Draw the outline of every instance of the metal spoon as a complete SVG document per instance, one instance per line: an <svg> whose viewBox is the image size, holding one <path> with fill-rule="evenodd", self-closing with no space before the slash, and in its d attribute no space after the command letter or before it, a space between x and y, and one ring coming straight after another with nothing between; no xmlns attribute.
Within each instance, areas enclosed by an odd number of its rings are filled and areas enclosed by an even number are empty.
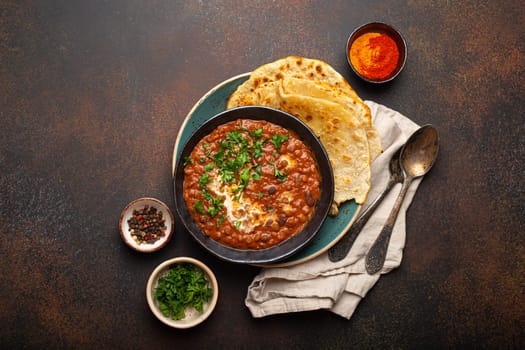
<svg viewBox="0 0 525 350"><path fill-rule="evenodd" d="M405 177L401 190L397 198L394 206L381 232L367 254L365 264L366 270L368 274L374 274L381 270L384 264L392 231L401 206L408 189L413 180L426 174L432 167L435 162L439 147L437 130L432 125L425 125L411 135L401 150L400 159L400 165Z"/></svg>
<svg viewBox="0 0 525 350"><path fill-rule="evenodd" d="M335 262L339 261L345 258L350 250L355 240L375 210L390 191L394 185L403 181L404 175L399 164L399 159L401 148L399 148L393 155L389 163L390 175L387 185L383 192L378 195L374 200L362 213L340 240L332 247L328 251L328 256L330 261Z"/></svg>

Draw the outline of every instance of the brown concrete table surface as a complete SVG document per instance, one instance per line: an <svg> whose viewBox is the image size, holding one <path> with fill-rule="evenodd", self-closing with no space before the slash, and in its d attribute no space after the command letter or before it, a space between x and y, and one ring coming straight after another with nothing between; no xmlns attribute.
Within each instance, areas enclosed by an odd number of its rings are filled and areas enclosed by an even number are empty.
<svg viewBox="0 0 525 350"><path fill-rule="evenodd" d="M525 348L525 247L525 126L525 7L521 1L372 1L0 1L0 5L0 252L2 267L0 287L0 345L4 348L188 348L243 349L291 348L298 349L374 348ZM441 147L436 167L425 177L407 215L407 241L401 266L378 281L349 321L324 310L271 316L253 319L244 304L247 287L260 269L224 262L205 252L179 225L171 242L160 252L146 255L133 252L120 239L117 227L119 213L128 202L140 196L154 196L173 206L171 159L175 138L185 116L200 97L219 82L290 54L322 59L343 74L363 99L373 100L397 110L421 124L433 123L440 131ZM215 270L220 286L219 304L210 319L196 328L182 331L166 327L151 315L145 300L146 279L155 266L168 258L184 255L199 258ZM361 83L347 65L344 51L347 37L356 26L369 21L389 22L403 33L408 43L408 60L404 71L394 82L380 87Z"/></svg>

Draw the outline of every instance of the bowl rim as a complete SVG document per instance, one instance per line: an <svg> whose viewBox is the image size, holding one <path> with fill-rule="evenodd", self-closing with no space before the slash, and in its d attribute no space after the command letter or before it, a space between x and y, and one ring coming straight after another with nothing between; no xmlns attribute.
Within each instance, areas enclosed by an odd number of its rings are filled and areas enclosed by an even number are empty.
<svg viewBox="0 0 525 350"><path fill-rule="evenodd" d="M173 235L175 223L173 214L169 207L161 200L151 197L140 197L133 200L126 205L120 214L119 223L119 231L122 239L126 245L136 251L148 253L157 251L167 245ZM153 203L158 206L158 210L162 210L163 215L167 215L170 220L170 227L167 227L167 231L164 237L161 237L159 240L152 244L148 244L140 245L135 242L128 231L124 229L125 223L125 219L132 208L142 203L149 203Z"/></svg>
<svg viewBox="0 0 525 350"><path fill-rule="evenodd" d="M389 82L395 79L401 72L404 68L407 60L408 50L407 44L405 39L401 32L391 25L383 22L374 21L376 22L371 22L365 23L355 28L347 39L346 48L346 55L347 61L353 72L360 78L368 83L377 84L381 84ZM355 68L350 59L350 49L353 42L360 36L368 32L372 32L373 31L388 34L396 43L400 54L400 58L393 74L392 74L387 78L378 80L376 79L371 79L364 76Z"/></svg>
<svg viewBox="0 0 525 350"><path fill-rule="evenodd" d="M326 151L319 139L307 125L295 116L274 108L263 106L243 106L225 110L215 115L202 124L190 137L184 146L176 164L173 180L174 184L175 206L181 220L186 228L198 243L212 254L223 260L236 263L251 264L262 264L273 263L291 256L302 248L314 238L328 215L330 207L333 201L334 191L334 181L332 167ZM265 120L284 127L293 131L309 146L315 156L322 179L320 186L322 186L321 196L313 217L301 232L274 246L259 250L241 250L224 245L207 236L194 221L186 205L183 195L183 161L202 137L207 135L218 126L237 119Z"/></svg>

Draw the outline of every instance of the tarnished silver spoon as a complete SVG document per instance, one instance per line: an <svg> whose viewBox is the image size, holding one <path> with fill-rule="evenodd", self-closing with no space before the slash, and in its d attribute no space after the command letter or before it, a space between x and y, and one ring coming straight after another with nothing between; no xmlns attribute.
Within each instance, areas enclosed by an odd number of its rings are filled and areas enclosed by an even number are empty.
<svg viewBox="0 0 525 350"><path fill-rule="evenodd" d="M328 251L328 256L330 261L335 262L342 260L346 257L358 235L376 209L395 184L402 182L404 178L404 175L399 164L399 159L401 148L401 146L394 154L389 162L390 176L386 187L362 213L340 240L332 247Z"/></svg>
<svg viewBox="0 0 525 350"><path fill-rule="evenodd" d="M432 167L437 157L439 146L439 139L437 131L432 125L425 125L413 133L402 148L400 156L400 165L404 175L404 179L401 190L397 198L393 208L384 226L376 240L368 252L366 257L365 264L366 270L368 274L374 274L381 270L384 264L391 235L397 217L405 196L413 180L426 174Z"/></svg>

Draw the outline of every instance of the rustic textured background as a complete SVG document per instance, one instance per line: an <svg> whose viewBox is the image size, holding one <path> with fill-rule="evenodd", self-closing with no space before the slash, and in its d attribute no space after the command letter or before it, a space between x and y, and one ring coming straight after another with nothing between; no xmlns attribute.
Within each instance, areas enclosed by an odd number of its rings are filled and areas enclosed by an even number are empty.
<svg viewBox="0 0 525 350"><path fill-rule="evenodd" d="M525 7L521 1L186 1L0 1L0 220L0 344L4 348L269 348L498 348L525 348L525 218L525 75ZM214 85L230 77L290 54L323 59L344 75L361 96L394 108L421 124L434 123L441 135L439 162L423 182L408 213L407 247L401 267L383 278L365 298L349 322L324 310L253 319L244 305L245 290L259 269L222 262L203 251L180 226L166 249L146 256L132 251L121 242L117 228L119 213L130 200L144 195L157 197L173 207L171 176L172 148L182 121L195 102ZM180 331L164 327L148 310L144 295L147 276L161 260L185 254L205 261L217 274L221 293L216 311L208 321L195 329ZM384 21L398 28L407 39L409 56L405 70L392 84L373 87L357 80L347 65L344 50L348 35L357 26L368 21Z"/></svg>

